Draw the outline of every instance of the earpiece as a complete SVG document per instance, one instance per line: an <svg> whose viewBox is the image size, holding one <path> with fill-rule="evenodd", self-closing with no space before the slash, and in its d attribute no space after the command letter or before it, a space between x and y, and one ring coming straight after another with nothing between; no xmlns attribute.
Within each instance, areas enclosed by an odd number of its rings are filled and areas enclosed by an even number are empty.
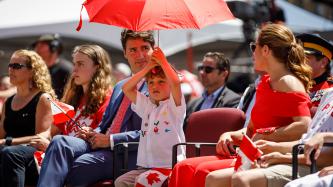
<svg viewBox="0 0 333 187"><path fill-rule="evenodd" d="M53 40L49 42L49 46L51 51L53 52L57 52L58 50L59 55L62 51L62 46L61 39L59 34L53 34Z"/></svg>

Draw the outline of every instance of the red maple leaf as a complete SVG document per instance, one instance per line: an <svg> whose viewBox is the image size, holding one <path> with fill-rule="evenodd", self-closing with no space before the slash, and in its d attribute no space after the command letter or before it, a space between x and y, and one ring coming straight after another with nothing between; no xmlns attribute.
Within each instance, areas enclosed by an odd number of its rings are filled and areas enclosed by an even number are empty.
<svg viewBox="0 0 333 187"><path fill-rule="evenodd" d="M155 182L160 182L161 181L159 177L157 176L159 176L158 173L150 173L150 174L146 176L148 177L146 177L148 181L148 184L151 185Z"/></svg>

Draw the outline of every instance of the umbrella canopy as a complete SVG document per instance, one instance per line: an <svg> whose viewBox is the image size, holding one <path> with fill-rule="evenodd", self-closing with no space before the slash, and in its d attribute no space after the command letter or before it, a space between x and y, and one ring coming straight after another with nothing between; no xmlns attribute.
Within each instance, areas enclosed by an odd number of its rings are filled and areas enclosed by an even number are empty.
<svg viewBox="0 0 333 187"><path fill-rule="evenodd" d="M171 29L181 29L192 28L199 29L205 26L234 18L226 3L222 0L87 0L82 4L86 9L89 16L90 22L94 22L118 26L136 31ZM82 23L82 18L77 29L80 30Z"/></svg>

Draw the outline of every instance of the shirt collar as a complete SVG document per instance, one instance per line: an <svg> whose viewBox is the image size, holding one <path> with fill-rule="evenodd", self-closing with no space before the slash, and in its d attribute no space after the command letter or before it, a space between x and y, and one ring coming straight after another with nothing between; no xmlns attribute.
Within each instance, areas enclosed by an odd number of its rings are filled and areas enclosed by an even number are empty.
<svg viewBox="0 0 333 187"><path fill-rule="evenodd" d="M210 95L207 94L207 90L205 90L205 91L202 95L203 98L211 97L216 98L222 90L224 87L224 85L222 86L218 89L216 90Z"/></svg>

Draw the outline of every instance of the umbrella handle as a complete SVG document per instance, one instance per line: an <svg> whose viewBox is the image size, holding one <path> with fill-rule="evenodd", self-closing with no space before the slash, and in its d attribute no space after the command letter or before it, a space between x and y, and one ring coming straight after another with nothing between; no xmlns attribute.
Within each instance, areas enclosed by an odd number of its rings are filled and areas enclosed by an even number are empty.
<svg viewBox="0 0 333 187"><path fill-rule="evenodd" d="M160 34L158 29L157 34L157 47L159 47L159 34Z"/></svg>

